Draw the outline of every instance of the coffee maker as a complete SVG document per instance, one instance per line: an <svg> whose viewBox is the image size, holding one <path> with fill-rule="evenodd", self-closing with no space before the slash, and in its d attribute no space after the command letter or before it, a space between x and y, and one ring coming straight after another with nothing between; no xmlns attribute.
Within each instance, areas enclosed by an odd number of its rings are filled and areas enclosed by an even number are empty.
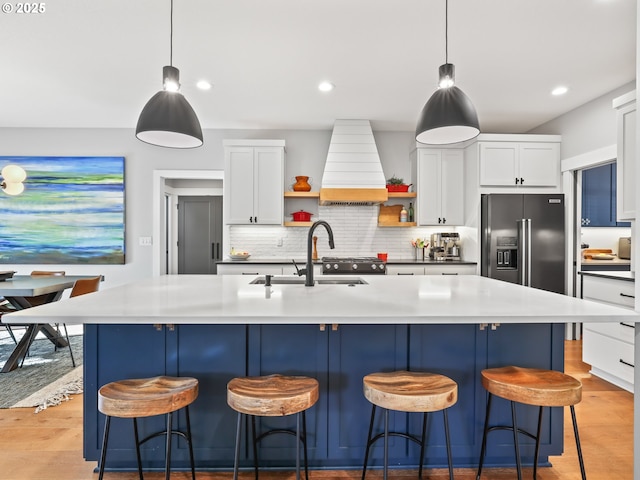
<svg viewBox="0 0 640 480"><path fill-rule="evenodd" d="M441 233L435 233L430 236L430 246L429 255L430 259L438 261L448 261L460 260L461 256L460 241L459 233L453 232L445 232Z"/></svg>

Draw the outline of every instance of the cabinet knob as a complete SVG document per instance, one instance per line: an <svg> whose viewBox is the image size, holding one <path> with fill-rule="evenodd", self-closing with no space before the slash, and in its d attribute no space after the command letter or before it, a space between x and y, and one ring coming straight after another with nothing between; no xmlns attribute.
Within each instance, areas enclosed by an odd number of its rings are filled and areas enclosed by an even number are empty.
<svg viewBox="0 0 640 480"><path fill-rule="evenodd" d="M519 180L516 176L515 181L516 186L519 182Z"/></svg>
<svg viewBox="0 0 640 480"><path fill-rule="evenodd" d="M443 217L442 219L442 223L445 224L446 222L446 218Z"/></svg>
<svg viewBox="0 0 640 480"><path fill-rule="evenodd" d="M524 185L524 180L521 176L520 181L521 186L523 183Z"/></svg>

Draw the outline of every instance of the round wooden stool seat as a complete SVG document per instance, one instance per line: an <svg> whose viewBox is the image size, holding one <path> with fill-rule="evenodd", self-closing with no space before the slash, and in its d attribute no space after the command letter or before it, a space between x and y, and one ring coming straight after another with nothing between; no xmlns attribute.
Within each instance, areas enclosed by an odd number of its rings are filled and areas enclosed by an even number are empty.
<svg viewBox="0 0 640 480"><path fill-rule="evenodd" d="M286 376L278 374L254 377L241 377L232 379L227 386L227 401L229 406L236 411L245 414L259 416L283 416L298 413L308 409L317 402L319 395L319 385L316 379L303 376Z"/></svg>
<svg viewBox="0 0 640 480"><path fill-rule="evenodd" d="M582 395L582 385L580 381L564 373L552 370L525 368L513 366L485 369L481 373L483 387L492 394L509 400L529 405L553 407L558 406L571 406L580 402Z"/></svg>
<svg viewBox="0 0 640 480"><path fill-rule="evenodd" d="M395 371L396 372L374 373L368 375L363 378L363 388L365 397L373 404L386 409L408 412L433 412L442 410L452 406L457 402L458 388L457 383L448 377L438 374L423 372Z"/></svg>
<svg viewBox="0 0 640 480"><path fill-rule="evenodd" d="M105 415L124 418L135 418L166 414L180 409L191 404L198 396L198 380L190 377L176 377L158 376L158 377L138 379L129 379L108 383L100 388L98 394L98 409Z"/></svg>

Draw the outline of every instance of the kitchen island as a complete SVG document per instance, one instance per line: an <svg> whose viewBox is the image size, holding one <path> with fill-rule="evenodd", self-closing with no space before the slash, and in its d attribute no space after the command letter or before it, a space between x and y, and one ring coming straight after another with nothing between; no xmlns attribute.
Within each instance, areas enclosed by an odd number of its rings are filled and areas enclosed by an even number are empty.
<svg viewBox="0 0 640 480"><path fill-rule="evenodd" d="M305 288L297 277L274 277L270 287L254 282L265 277L184 275L157 277L5 316L2 321L21 323L49 321L85 324L85 458L97 460L103 421L96 408L98 386L116 379L164 374L194 376L200 380L200 395L191 409L198 469L228 469L232 467L235 418L226 403L226 383L235 376L258 375L276 372L311 375L320 381L320 400L308 413L310 465L315 468L361 468L370 408L362 393L362 376L373 371L402 369L435 371L449 376L459 383L459 401L450 411L454 462L458 466L477 465L486 397L480 382L481 369L508 364L563 370L564 322L637 322L638 316L632 311L528 288L478 276L359 277L317 276L324 283ZM135 469L130 422L112 424L113 451L109 456L109 468ZM259 451L261 466L290 468L295 457L290 438L269 437ZM545 416L541 460L562 453L562 409L553 409ZM440 422L430 422L426 465L446 466L446 452ZM494 437L487 457L488 466L514 464L510 435ZM390 463L407 467L417 464L418 449L396 438L390 448ZM147 445L142 457L147 467L163 468L162 442ZM420 429L420 421L397 411L391 418L392 428ZM262 426L291 426L290 418L260 418ZM535 423L537 413L524 409L519 416L526 427ZM173 456L178 465L187 466L186 448L182 444ZM508 420L508 404L498 404L496 419ZM162 425L162 419L144 422L145 433ZM524 461L531 461L533 450L531 444L523 448ZM251 465L250 449L243 448L243 465ZM381 445L374 450L374 462L381 463Z"/></svg>

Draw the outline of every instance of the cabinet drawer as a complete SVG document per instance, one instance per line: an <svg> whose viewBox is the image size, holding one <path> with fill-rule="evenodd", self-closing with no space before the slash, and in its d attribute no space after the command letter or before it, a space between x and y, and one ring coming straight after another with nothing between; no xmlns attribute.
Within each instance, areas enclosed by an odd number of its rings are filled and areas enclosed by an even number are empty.
<svg viewBox="0 0 640 480"><path fill-rule="evenodd" d="M635 300L635 287L634 282L597 277L585 276L583 279L583 285L582 294L583 298L631 308L634 308Z"/></svg>
<svg viewBox="0 0 640 480"><path fill-rule="evenodd" d="M584 323L584 331L589 331L608 336L614 339L619 340L634 345L635 327L633 323L631 321L627 322L599 323Z"/></svg>
<svg viewBox="0 0 640 480"><path fill-rule="evenodd" d="M602 371L633 384L634 380L634 349L633 345L613 339L605 335L589 331L585 331L583 342L583 361Z"/></svg>
<svg viewBox="0 0 640 480"><path fill-rule="evenodd" d="M425 275L476 275L476 265L426 265L425 268Z"/></svg>
<svg viewBox="0 0 640 480"><path fill-rule="evenodd" d="M422 266L401 266L387 265L387 275L424 275L425 268Z"/></svg>

